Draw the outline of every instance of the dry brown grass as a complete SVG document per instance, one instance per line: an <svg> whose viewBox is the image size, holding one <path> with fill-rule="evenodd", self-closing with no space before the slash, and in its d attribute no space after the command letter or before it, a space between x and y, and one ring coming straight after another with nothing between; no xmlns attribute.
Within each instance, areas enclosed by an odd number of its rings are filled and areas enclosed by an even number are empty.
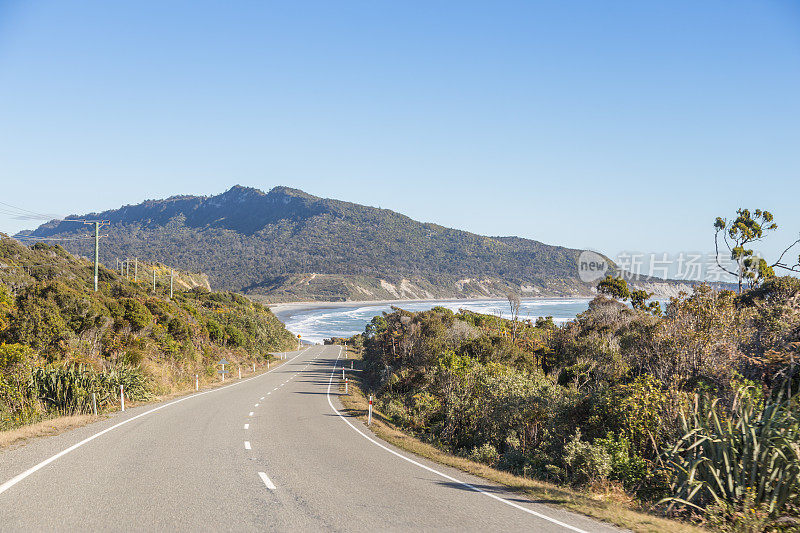
<svg viewBox="0 0 800 533"><path fill-rule="evenodd" d="M705 530L686 523L667 519L649 514L638 508L633 500L616 487L609 486L595 487L596 492L582 492L569 488L518 476L460 457L452 455L401 431L391 423L378 410L373 409L373 422L371 429L380 438L402 449L444 465L449 466L505 486L514 491L522 493L533 500L562 507L578 513L638 532L700 532ZM340 397L346 413L366 421L368 402L351 373L349 395ZM339 392L345 392L342 384Z"/></svg>
<svg viewBox="0 0 800 533"><path fill-rule="evenodd" d="M54 418L40 422L5 431L0 432L0 449L6 448L16 444L21 444L30 439L58 434L68 430L83 426L100 418L90 415L75 415Z"/></svg>

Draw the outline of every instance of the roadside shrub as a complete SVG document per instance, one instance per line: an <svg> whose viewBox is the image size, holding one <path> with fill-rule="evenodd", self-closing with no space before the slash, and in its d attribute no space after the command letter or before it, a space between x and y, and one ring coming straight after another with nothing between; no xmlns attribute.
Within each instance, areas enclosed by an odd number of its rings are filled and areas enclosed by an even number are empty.
<svg viewBox="0 0 800 533"><path fill-rule="evenodd" d="M132 286L127 283L119 282L112 285L111 290L111 295L116 298L131 298L136 295L136 291Z"/></svg>
<svg viewBox="0 0 800 533"><path fill-rule="evenodd" d="M246 342L244 334L236 327L230 324L226 325L224 329L227 342L230 346L236 347L243 346Z"/></svg>
<svg viewBox="0 0 800 533"><path fill-rule="evenodd" d="M62 353L66 347L67 342L74 334L62 316L57 303L53 300L47 297L47 287L36 287L25 292L18 300L18 312L14 314L11 324L9 334L14 341L44 352L52 356Z"/></svg>
<svg viewBox="0 0 800 533"><path fill-rule="evenodd" d="M631 490L637 487L649 474L648 463L641 457L635 454L628 439L622 435L615 436L609 432L605 438L595 439L593 444L605 450L610 459L610 465L609 478L621 482L626 489Z"/></svg>
<svg viewBox="0 0 800 533"><path fill-rule="evenodd" d="M169 305L160 299L154 298L150 298L145 303L148 309L155 318L157 322L163 325L166 324L173 314L173 311Z"/></svg>
<svg viewBox="0 0 800 533"><path fill-rule="evenodd" d="M206 328L208 332L211 341L217 343L224 342L225 333L221 325L217 321L213 319L209 319L206 323Z"/></svg>
<svg viewBox="0 0 800 533"><path fill-rule="evenodd" d="M170 319L167 324L167 330L170 335L175 339L180 340L184 340L188 338L189 334L189 329L188 325L180 318L176 316Z"/></svg>
<svg viewBox="0 0 800 533"><path fill-rule="evenodd" d="M137 300L133 299L127 299L123 301L124 311L124 317L128 322L134 331L139 331L149 325L152 320L152 316L148 308Z"/></svg>
<svg viewBox="0 0 800 533"><path fill-rule="evenodd" d="M15 425L24 421L35 409L34 398L28 385L30 378L34 355L33 351L29 347L19 344L0 344L0 427Z"/></svg>
<svg viewBox="0 0 800 533"><path fill-rule="evenodd" d="M495 447L488 443L485 443L472 449L468 456L471 460L489 465L495 465L498 461L500 456Z"/></svg>
<svg viewBox="0 0 800 533"><path fill-rule="evenodd" d="M580 430L577 430L573 438L564 446L564 462L574 484L579 485L601 480L607 479L612 470L612 458L602 445L596 445L580 440L581 436Z"/></svg>

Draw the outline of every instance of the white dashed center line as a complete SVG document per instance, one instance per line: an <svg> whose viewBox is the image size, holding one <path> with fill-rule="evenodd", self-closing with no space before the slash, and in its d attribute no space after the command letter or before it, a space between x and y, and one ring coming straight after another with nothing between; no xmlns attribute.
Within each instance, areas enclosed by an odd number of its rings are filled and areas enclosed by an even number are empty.
<svg viewBox="0 0 800 533"><path fill-rule="evenodd" d="M244 428L245 430L249 429L249 424L244 424Z"/></svg>
<svg viewBox="0 0 800 533"><path fill-rule="evenodd" d="M251 417L254 415L254 412L249 412L248 416Z"/></svg>
<svg viewBox="0 0 800 533"><path fill-rule="evenodd" d="M251 450L251 446L249 441L245 441L244 444L245 449L247 450Z"/></svg>
<svg viewBox="0 0 800 533"><path fill-rule="evenodd" d="M269 478L264 472L258 472L258 474L266 486L269 490L276 490L275 486Z"/></svg>

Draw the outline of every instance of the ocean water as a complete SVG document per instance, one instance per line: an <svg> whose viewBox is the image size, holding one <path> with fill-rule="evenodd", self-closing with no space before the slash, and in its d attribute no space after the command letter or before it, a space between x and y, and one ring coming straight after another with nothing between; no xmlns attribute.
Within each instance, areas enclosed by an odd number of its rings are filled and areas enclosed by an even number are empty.
<svg viewBox="0 0 800 533"><path fill-rule="evenodd" d="M481 313L498 315L505 318L510 318L510 309L507 300L449 300L384 304L366 304L355 306L351 304L323 304L314 308L277 310L275 314L293 333L301 335L303 340L316 343L331 337L348 337L361 332L374 316L391 311L392 305L411 311L421 311L430 309L436 306L442 306L454 310L465 309ZM535 319L539 317L552 316L555 323L563 323L573 319L578 314L588 309L590 298L544 298L521 301L520 319Z"/></svg>

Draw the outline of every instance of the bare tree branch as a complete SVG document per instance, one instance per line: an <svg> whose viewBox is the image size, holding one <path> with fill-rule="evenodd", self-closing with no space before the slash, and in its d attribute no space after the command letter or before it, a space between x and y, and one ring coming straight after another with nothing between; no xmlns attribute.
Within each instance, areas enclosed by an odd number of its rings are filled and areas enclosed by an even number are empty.
<svg viewBox="0 0 800 533"><path fill-rule="evenodd" d="M730 274L738 277L740 273L732 272L726 268L721 264L719 260L719 255L718 238L719 230L715 234L715 258L716 262L720 269ZM730 247L727 243L727 239L726 239L726 244L730 251Z"/></svg>
<svg viewBox="0 0 800 533"><path fill-rule="evenodd" d="M776 262L772 265L771 264L772 267L777 266L781 268L786 268L781 262L782 259L785 254L793 247L799 243L800 243L800 238L799 238L795 241L784 250L779 257Z"/></svg>

